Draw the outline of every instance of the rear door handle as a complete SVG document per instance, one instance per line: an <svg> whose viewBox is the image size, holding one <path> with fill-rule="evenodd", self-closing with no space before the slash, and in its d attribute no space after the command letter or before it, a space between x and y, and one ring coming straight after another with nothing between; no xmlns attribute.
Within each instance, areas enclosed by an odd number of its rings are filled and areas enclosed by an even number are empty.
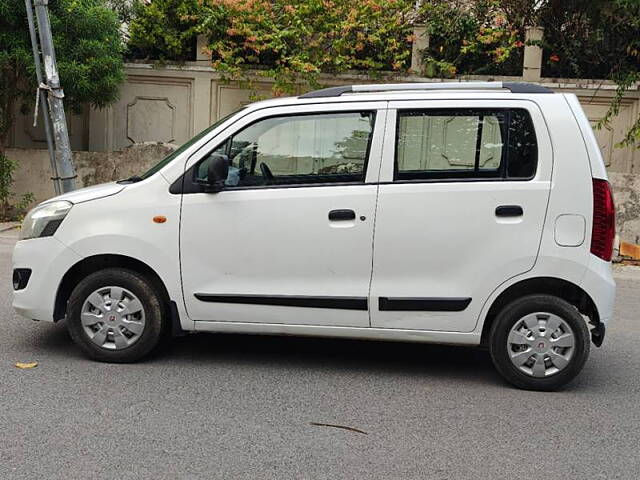
<svg viewBox="0 0 640 480"><path fill-rule="evenodd" d="M354 220L356 216L354 211L349 209L340 209L336 210L329 211L328 217L330 221L337 221Z"/></svg>
<svg viewBox="0 0 640 480"><path fill-rule="evenodd" d="M517 205L503 205L497 207L495 211L495 215L499 217L515 217L523 215L523 210L521 206Z"/></svg>

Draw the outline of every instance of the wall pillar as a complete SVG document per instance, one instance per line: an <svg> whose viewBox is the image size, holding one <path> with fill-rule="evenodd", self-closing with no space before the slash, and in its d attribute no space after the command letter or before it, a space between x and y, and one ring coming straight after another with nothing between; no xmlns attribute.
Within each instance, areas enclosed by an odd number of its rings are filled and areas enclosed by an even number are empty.
<svg viewBox="0 0 640 480"><path fill-rule="evenodd" d="M429 47L429 35L426 31L426 27L423 25L415 25L413 31L414 39L412 47L411 66L411 70L417 74L421 74L423 69L422 55L424 50Z"/></svg>
<svg viewBox="0 0 640 480"><path fill-rule="evenodd" d="M528 45L527 43L534 41L535 42L541 41L543 38L543 27L527 27L525 31L525 42L523 66L523 80L536 82L541 80L542 54L542 48L537 45Z"/></svg>
<svg viewBox="0 0 640 480"><path fill-rule="evenodd" d="M209 64L211 61L211 57L206 51L208 47L208 39L206 35L197 35L196 40L196 62Z"/></svg>
<svg viewBox="0 0 640 480"><path fill-rule="evenodd" d="M89 110L88 135L88 151L113 151L113 136L112 113L112 106L105 107L101 109L88 106Z"/></svg>
<svg viewBox="0 0 640 480"><path fill-rule="evenodd" d="M194 135L200 132L212 124L210 116L212 88L212 83L211 78L205 75L197 75L194 80L194 84L192 101L193 111L193 127L192 134Z"/></svg>

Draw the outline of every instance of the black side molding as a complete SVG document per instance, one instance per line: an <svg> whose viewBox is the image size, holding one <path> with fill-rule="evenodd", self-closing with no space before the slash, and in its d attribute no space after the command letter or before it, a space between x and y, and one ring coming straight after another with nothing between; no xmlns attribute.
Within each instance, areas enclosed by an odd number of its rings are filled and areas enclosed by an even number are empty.
<svg viewBox="0 0 640 480"><path fill-rule="evenodd" d="M195 293L194 296L200 301L216 303L248 304L257 305L287 306L292 307L319 308L353 310L357 310L368 311L368 302L366 297L349 297L307 296L269 295L239 295L217 294Z"/></svg>
<svg viewBox="0 0 640 480"><path fill-rule="evenodd" d="M379 304L378 306L380 311L464 311L472 300L471 298L401 298L379 297Z"/></svg>

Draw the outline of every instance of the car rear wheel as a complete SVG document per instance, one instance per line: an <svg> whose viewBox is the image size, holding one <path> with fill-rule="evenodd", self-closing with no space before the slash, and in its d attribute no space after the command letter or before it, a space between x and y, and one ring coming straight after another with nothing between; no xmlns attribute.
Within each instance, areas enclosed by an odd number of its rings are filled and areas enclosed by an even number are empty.
<svg viewBox="0 0 640 480"><path fill-rule="evenodd" d="M494 365L504 378L519 388L534 390L550 391L559 388L575 378L582 369L588 357L590 348L589 332L584 318L574 306L562 299L549 295L530 295L517 300L505 307L498 315L491 329L490 350Z"/></svg>
<svg viewBox="0 0 640 480"><path fill-rule="evenodd" d="M120 268L108 268L91 274L78 283L70 296L67 313L67 328L74 341L86 355L95 360L109 362L133 362L142 358L157 346L161 339L165 322L161 298L151 282L137 272Z"/></svg>

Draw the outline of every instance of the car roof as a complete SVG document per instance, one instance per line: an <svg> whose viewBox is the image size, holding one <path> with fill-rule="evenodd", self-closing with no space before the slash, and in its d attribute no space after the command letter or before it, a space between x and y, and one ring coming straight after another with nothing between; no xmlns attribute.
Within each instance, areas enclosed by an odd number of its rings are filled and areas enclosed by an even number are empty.
<svg viewBox="0 0 640 480"><path fill-rule="evenodd" d="M359 102L418 100L476 99L516 99L521 100L541 96L547 96L556 94L552 90L546 87L534 84L513 82L506 83L500 82L434 82L426 83L380 84L339 86L309 92L296 97L281 97L260 101L247 105L250 110L281 106Z"/></svg>

